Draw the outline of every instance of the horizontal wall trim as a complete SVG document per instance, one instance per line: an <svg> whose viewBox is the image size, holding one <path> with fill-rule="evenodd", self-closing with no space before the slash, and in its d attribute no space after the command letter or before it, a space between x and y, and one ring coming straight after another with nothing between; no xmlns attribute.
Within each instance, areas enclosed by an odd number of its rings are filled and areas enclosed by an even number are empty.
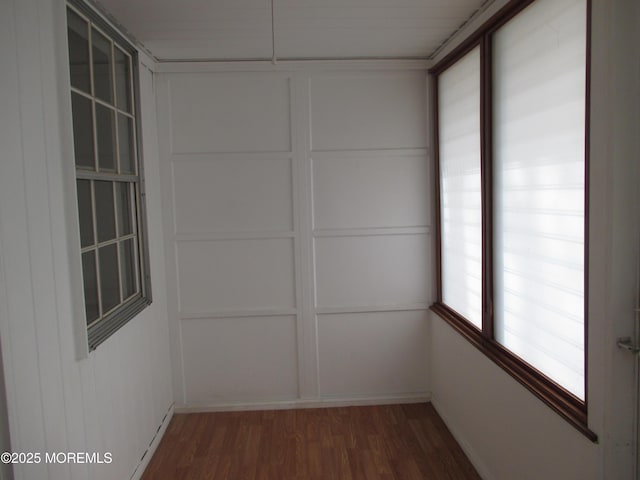
<svg viewBox="0 0 640 480"><path fill-rule="evenodd" d="M273 410L313 408L323 408L357 406L398 404L426 403L431 401L431 392L418 392L394 395L339 397L322 397L311 399L302 399L267 401L245 402L233 402L198 404L186 404L175 407L175 413L196 413L238 411Z"/></svg>
<svg viewBox="0 0 640 480"><path fill-rule="evenodd" d="M214 151L212 152L182 153L172 153L170 156L170 161L176 163L194 161L201 161L205 160L209 161L230 160L274 160L293 159L293 152L289 151L274 151L242 152L236 151L228 152Z"/></svg>
<svg viewBox="0 0 640 480"><path fill-rule="evenodd" d="M423 157L429 154L429 148L396 148L394 149L363 149L341 150L331 150L327 149L315 150L310 151L311 159L316 161L329 160L333 160L337 158L363 158L396 157Z"/></svg>
<svg viewBox="0 0 640 480"><path fill-rule="evenodd" d="M392 305L370 306L319 306L314 309L316 315L326 315L352 313L369 313L390 312L417 311L428 310L430 303L419 303L421 304L403 305Z"/></svg>
<svg viewBox="0 0 640 480"><path fill-rule="evenodd" d="M246 240L281 239L288 239L296 237L296 232L292 231L276 231L272 232L266 231L248 231L246 232L215 232L181 233L173 235L176 242L200 242L211 241L234 240Z"/></svg>
<svg viewBox="0 0 640 480"><path fill-rule="evenodd" d="M242 72L290 72L299 71L312 72L316 71L367 70L427 70L433 66L433 62L425 59L342 59L304 60L300 59L294 60L278 60L277 64L270 60L254 60L218 61L210 59L194 61L157 61L155 65L155 71L159 73L175 73Z"/></svg>
<svg viewBox="0 0 640 480"><path fill-rule="evenodd" d="M313 230L313 236L316 238L328 238L347 237L370 236L397 235L397 236L406 235L428 235L432 232L429 226L408 226L404 227L382 227L346 229L319 229Z"/></svg>
<svg viewBox="0 0 640 480"><path fill-rule="evenodd" d="M211 319L253 317L286 316L295 316L299 314L299 309L293 307L289 308L256 309L233 310L225 311L221 310L208 312L179 312L179 317L181 320L204 319Z"/></svg>
<svg viewBox="0 0 640 480"><path fill-rule="evenodd" d="M174 405L172 404L165 415L154 436L131 477L131 480L140 480L143 475L145 470L158 447L174 414Z"/></svg>

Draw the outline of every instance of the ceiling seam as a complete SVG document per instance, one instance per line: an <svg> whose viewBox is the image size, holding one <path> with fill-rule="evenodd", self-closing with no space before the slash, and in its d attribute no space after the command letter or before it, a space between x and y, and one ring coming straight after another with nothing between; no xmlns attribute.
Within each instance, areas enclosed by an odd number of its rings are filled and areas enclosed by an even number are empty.
<svg viewBox="0 0 640 480"><path fill-rule="evenodd" d="M272 45L272 58L271 60L274 65L277 63L276 51L275 30L275 0L271 0L271 23Z"/></svg>

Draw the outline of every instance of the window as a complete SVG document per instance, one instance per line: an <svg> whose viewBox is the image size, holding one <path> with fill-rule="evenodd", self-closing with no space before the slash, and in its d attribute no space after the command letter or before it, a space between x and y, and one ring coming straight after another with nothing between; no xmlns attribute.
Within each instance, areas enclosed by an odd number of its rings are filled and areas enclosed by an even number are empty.
<svg viewBox="0 0 640 480"><path fill-rule="evenodd" d="M80 4L67 5L68 45L77 196L85 308L89 345L92 350L151 302L143 216L141 172L137 144L137 123L133 64L135 49L88 8Z"/></svg>
<svg viewBox="0 0 640 480"><path fill-rule="evenodd" d="M586 422L586 272L587 111L588 0L532 0L509 2L497 16L432 70L436 80L435 96L439 202L438 229L439 272L438 301L432 308L487 355L590 438L595 439Z"/></svg>

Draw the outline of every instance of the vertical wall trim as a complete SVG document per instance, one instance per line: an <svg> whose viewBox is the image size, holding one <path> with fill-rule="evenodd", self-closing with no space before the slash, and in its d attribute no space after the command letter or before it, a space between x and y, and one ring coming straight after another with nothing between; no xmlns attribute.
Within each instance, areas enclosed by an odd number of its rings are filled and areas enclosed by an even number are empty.
<svg viewBox="0 0 640 480"><path fill-rule="evenodd" d="M294 183L298 185L294 193L294 200L297 205L296 239L299 245L297 251L300 256L297 260L299 267L300 277L297 282L301 290L298 308L300 366L300 399L317 398L319 391L317 328L317 319L314 312L315 298L315 290L312 233L313 226L312 213L312 190L310 109L311 79L308 74L296 71L293 75L293 96L296 109L292 116L294 151Z"/></svg>
<svg viewBox="0 0 640 480"><path fill-rule="evenodd" d="M163 218L165 264L167 279L167 290L166 294L170 336L170 346L172 362L173 395L175 403L182 404L186 402L186 394L184 364L182 348L182 336L178 302L179 295L177 277L177 253L174 239L176 229L175 225L174 196L172 183L173 169L171 161L172 145L172 137L170 79L167 75L159 75L156 82L156 94L158 138L159 142L158 149L161 179L161 199Z"/></svg>

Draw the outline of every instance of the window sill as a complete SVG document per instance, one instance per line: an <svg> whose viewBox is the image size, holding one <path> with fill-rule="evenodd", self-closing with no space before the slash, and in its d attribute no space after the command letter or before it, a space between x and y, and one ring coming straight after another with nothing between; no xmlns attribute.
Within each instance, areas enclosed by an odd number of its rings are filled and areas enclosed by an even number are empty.
<svg viewBox="0 0 640 480"><path fill-rule="evenodd" d="M482 335L482 333L454 311L442 303L435 303L429 308L450 325L486 356L515 379L591 441L597 444L598 440L597 435L589 429L587 422L587 404L576 397L548 378L495 341Z"/></svg>
<svg viewBox="0 0 640 480"><path fill-rule="evenodd" d="M146 297L138 296L118 309L110 315L88 328L88 343L90 352L94 350L139 313L151 304L151 299Z"/></svg>

